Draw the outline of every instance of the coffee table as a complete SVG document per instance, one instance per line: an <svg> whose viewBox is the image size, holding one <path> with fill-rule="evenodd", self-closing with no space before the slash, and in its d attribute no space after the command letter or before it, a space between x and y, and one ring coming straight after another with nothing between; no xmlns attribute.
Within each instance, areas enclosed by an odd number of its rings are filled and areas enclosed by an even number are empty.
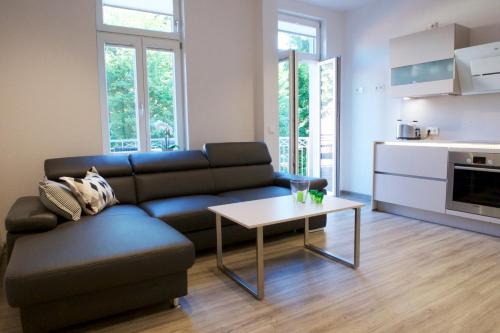
<svg viewBox="0 0 500 333"><path fill-rule="evenodd" d="M360 247L360 222L361 208L365 205L361 203L330 196L325 196L322 205L310 202L304 203L299 203L290 195L286 196L208 207L208 209L216 214L217 260L217 268L259 300L264 299L264 272L263 231L265 226L288 222L300 219L305 219L304 238L304 247L322 256L355 269L359 267ZM329 213L342 211L354 209L354 258L352 262L311 244L309 240L309 218ZM221 217L224 217L248 229L256 229L257 289L223 264L222 243L222 234Z"/></svg>

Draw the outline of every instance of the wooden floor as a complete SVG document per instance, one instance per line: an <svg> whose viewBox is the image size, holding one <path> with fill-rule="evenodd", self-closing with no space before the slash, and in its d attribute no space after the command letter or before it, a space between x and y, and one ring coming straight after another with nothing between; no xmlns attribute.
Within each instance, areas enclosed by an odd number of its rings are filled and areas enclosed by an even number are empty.
<svg viewBox="0 0 500 333"><path fill-rule="evenodd" d="M189 295L181 300L181 308L171 310L164 304L79 326L69 330L78 332L269 332L500 332L500 239L483 235L365 209L362 216L361 266L357 271L322 258L303 249L301 233L265 242L266 274L266 298L262 301L256 300L215 269L215 254L207 253L198 257L194 266L189 272ZM351 255L352 237L352 211L330 216L328 228L323 232L313 233L316 245L326 245L331 250L347 256ZM249 244L231 250L226 257L226 264L252 279L255 247ZM21 332L18 310L9 308L2 293L0 297L0 332Z"/></svg>

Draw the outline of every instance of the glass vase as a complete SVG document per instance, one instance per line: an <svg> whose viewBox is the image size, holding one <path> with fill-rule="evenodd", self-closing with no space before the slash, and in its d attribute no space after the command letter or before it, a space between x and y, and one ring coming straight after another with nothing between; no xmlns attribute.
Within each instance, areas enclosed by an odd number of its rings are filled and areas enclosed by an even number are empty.
<svg viewBox="0 0 500 333"><path fill-rule="evenodd" d="M291 180L290 183L291 190L294 200L300 203L305 203L307 199L310 184L310 180Z"/></svg>

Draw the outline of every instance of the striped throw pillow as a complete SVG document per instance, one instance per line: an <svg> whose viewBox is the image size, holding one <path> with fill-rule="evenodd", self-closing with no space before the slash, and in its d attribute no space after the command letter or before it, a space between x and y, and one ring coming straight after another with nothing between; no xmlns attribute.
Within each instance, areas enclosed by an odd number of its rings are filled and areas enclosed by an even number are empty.
<svg viewBox="0 0 500 333"><path fill-rule="evenodd" d="M81 206L68 187L61 183L56 182L45 179L39 183L39 196L41 201L47 209L68 220L77 221L80 219L82 211Z"/></svg>

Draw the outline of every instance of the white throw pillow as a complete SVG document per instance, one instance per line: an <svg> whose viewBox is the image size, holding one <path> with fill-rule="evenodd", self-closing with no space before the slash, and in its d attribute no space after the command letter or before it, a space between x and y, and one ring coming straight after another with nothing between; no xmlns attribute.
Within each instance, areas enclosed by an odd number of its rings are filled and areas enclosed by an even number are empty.
<svg viewBox="0 0 500 333"><path fill-rule="evenodd" d="M79 202L84 212L89 215L95 215L107 207L118 203L114 192L111 187L104 178L99 175L95 167L92 167L87 173L85 178L82 179L69 177L60 177L60 179L66 183Z"/></svg>

